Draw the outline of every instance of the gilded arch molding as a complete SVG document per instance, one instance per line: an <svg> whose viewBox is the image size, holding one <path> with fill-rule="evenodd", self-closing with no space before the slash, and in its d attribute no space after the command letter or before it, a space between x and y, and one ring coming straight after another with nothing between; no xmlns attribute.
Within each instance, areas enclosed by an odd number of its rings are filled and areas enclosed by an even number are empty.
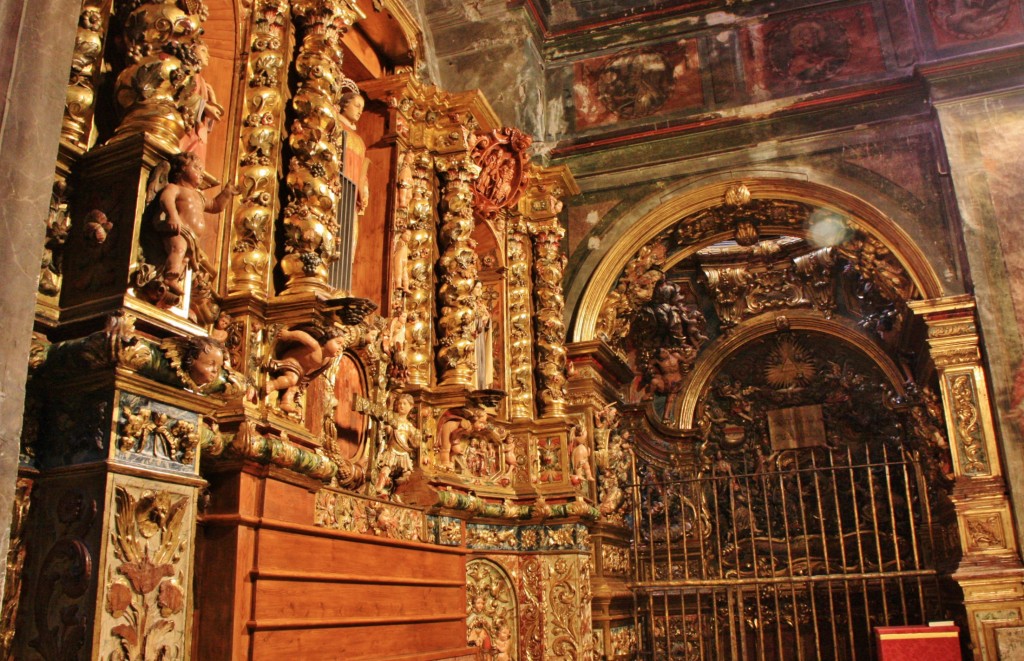
<svg viewBox="0 0 1024 661"><path fill-rule="evenodd" d="M771 177L761 177L724 179L680 194L648 211L616 239L614 245L601 259L588 281L576 306L572 336L575 342L595 339L597 321L606 298L629 261L639 250L682 219L704 210L722 205L729 189L742 185L749 190L751 200L775 200L801 203L834 212L844 217L851 226L878 240L889 250L907 272L919 297L930 298L943 295L944 288L936 271L908 233L881 210L859 196L806 179ZM730 231L708 236L672 256L674 263L713 243L734 236ZM761 226L764 233L778 232L807 236L804 228Z"/></svg>
<svg viewBox="0 0 1024 661"><path fill-rule="evenodd" d="M741 324L730 334L718 337L703 351L694 366L693 372L673 416L680 429L692 429L695 425L694 419L700 397L723 364L737 351L755 339L777 332L777 312L764 314ZM905 377L883 347L860 331L849 320L837 319L825 319L815 312L807 310L789 310L785 315L789 331L810 331L832 336L863 352L870 360L876 364L899 395L903 395Z"/></svg>

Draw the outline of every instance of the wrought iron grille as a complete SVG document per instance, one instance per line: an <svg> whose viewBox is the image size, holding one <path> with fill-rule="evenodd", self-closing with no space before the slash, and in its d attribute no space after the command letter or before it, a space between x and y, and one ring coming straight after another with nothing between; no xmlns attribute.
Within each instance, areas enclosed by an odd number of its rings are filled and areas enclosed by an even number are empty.
<svg viewBox="0 0 1024 661"><path fill-rule="evenodd" d="M936 543L928 492L916 459L905 451L864 447L855 450L818 448L785 451L759 458L738 473L721 455L696 477L681 478L676 473L639 462L634 487L635 590L642 657L651 659L768 661L826 659L839 661L873 659L872 628L878 625L921 624L942 615L934 553Z"/></svg>

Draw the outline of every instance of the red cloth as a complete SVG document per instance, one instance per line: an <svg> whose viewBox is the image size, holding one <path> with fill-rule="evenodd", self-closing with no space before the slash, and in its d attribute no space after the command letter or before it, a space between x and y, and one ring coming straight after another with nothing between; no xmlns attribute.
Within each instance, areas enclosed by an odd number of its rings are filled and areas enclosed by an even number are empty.
<svg viewBox="0 0 1024 661"><path fill-rule="evenodd" d="M955 626L888 626L875 628L878 656L878 661L962 661L959 637L959 628Z"/></svg>

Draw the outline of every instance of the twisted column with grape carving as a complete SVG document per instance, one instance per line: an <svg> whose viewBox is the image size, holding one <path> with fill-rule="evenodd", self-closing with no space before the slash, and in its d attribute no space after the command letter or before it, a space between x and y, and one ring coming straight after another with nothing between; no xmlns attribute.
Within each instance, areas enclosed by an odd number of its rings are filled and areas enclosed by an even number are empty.
<svg viewBox="0 0 1024 661"><path fill-rule="evenodd" d="M472 181L478 176L480 169L466 153L436 157L435 166L443 178L441 226L439 236L440 245L438 303L439 307L437 364L441 383L471 386L474 382L476 369L474 347L477 332L474 311L473 289L478 282L479 262L471 236L474 228Z"/></svg>
<svg viewBox="0 0 1024 661"><path fill-rule="evenodd" d="M566 381L567 354L565 348L564 297L562 287L562 280L565 261L561 245L566 230L554 219L544 223L532 224L530 228L534 244L534 295L536 346L536 375L540 413L545 418L564 414L566 399Z"/></svg>
<svg viewBox="0 0 1024 661"><path fill-rule="evenodd" d="M293 154L286 180L289 198L284 215L285 252L280 265L286 278L286 293L328 291L328 265L338 257L335 242L338 228L337 213L342 165L342 128L339 122L341 111L339 102L343 87L341 38L356 20L363 17L359 9L345 0L296 0L292 5L300 42L294 70L297 80L297 89L291 105L296 115L288 142Z"/></svg>

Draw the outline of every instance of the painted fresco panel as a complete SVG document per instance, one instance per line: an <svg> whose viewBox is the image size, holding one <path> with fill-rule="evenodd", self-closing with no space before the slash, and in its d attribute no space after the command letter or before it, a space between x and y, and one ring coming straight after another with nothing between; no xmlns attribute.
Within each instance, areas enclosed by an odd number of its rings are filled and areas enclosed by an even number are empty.
<svg viewBox="0 0 1024 661"><path fill-rule="evenodd" d="M823 12L792 14L784 18L766 21L748 31L749 49L745 57L750 90L756 98L768 98L853 80L884 72L885 65L875 19L870 3Z"/></svg>
<svg viewBox="0 0 1024 661"><path fill-rule="evenodd" d="M1002 39L1024 32L1020 4L1015 0L929 0L927 7L928 22L936 48L942 49L969 44L983 40Z"/></svg>
<svg viewBox="0 0 1024 661"><path fill-rule="evenodd" d="M703 90L699 71L697 41L684 39L655 47L621 52L576 63L574 89L576 130L579 130L697 107L703 104Z"/></svg>

